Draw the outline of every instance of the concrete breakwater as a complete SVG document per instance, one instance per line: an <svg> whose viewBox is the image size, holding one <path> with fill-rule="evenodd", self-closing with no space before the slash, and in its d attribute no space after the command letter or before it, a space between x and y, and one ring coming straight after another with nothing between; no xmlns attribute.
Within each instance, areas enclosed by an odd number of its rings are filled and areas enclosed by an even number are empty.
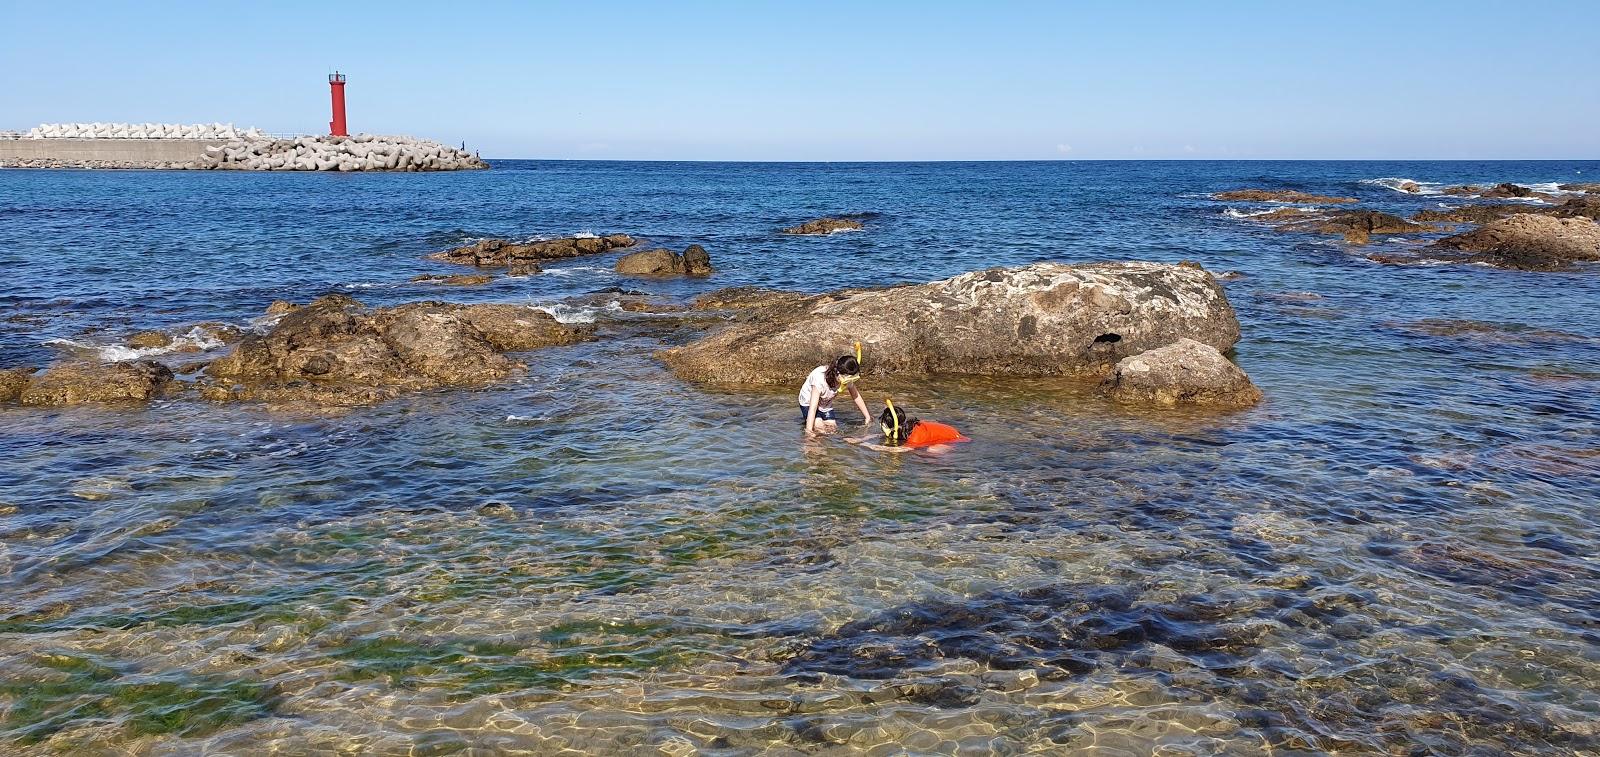
<svg viewBox="0 0 1600 757"><path fill-rule="evenodd" d="M472 153L435 142L399 136L356 135L351 137L305 136L289 139L275 139L262 136L242 136L232 139L215 140L186 138L40 138L0 139L0 168L176 169L340 171L435 171L488 168L488 164Z"/></svg>
<svg viewBox="0 0 1600 757"><path fill-rule="evenodd" d="M471 152L430 141L398 136L379 136L362 134L348 137L326 136L303 136L292 139L261 139L241 140L208 147L192 167L200 169L313 171L438 171L488 168L488 164Z"/></svg>

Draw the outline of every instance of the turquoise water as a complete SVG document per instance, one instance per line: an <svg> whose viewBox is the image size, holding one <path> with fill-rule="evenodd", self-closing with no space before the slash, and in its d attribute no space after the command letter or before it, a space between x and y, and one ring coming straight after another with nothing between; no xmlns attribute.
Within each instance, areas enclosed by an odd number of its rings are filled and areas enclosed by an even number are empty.
<svg viewBox="0 0 1600 757"><path fill-rule="evenodd" d="M1099 746L1135 753L1409 752L1546 754L1600 749L1600 596L1592 525L1600 495L1600 281L1593 272L1534 274L1465 266L1383 267L1363 256L1386 248L1272 231L1231 216L1208 192L1257 185L1357 196L1368 206L1405 213L1457 199L1404 195L1365 180L1393 177L1449 183L1584 181L1600 163L1313 163L716 164L498 162L492 172L394 176L0 171L0 368L102 349L134 330L214 321L247 324L272 301L342 291L375 305L429 298L543 304L617 285L679 300L716 287L753 284L808 290L936 279L966 270L1042 260L1188 259L1244 275L1225 282L1244 329L1235 357L1267 395L1260 407L1232 414L1127 411L1070 382L975 379L868 382L865 391L958 427L975 441L943 454L882 455L831 441L803 442L793 421L793 389L718 392L680 384L650 355L702 326L596 308L558 308L563 318L595 320L601 340L528 354L529 375L482 391L430 393L322 417L174 399L142 409L0 409L0 734L10 751L483 753L501 750L741 754L841 750L1000 753ZM659 246L705 245L720 272L706 281L638 282L610 274L613 256L561 262L539 275L458 291L408 283L412 275L459 270L422 256L476 237L566 234L628 232ZM867 213L868 231L817 238L779 237L777 227L835 213ZM1451 334L1432 325L1446 319L1477 321L1479 331Z"/></svg>

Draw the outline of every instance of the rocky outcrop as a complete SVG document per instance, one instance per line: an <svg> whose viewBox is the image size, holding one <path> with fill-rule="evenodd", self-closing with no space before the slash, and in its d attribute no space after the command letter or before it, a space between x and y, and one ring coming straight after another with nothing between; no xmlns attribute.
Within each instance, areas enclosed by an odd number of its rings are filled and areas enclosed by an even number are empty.
<svg viewBox="0 0 1600 757"><path fill-rule="evenodd" d="M711 265L709 256L705 249L699 245L691 245L681 254L665 249L652 249L626 255L617 262L615 269L617 273L628 275L647 276L673 276L677 275L704 276L710 275L714 270Z"/></svg>
<svg viewBox="0 0 1600 757"><path fill-rule="evenodd" d="M1289 218L1279 227L1286 230L1342 235L1345 240L1354 244L1366 244L1372 235L1385 235L1415 233L1428 231L1429 227L1389 214L1370 210L1350 210L1317 215L1307 218Z"/></svg>
<svg viewBox="0 0 1600 757"><path fill-rule="evenodd" d="M152 330L147 330L134 333L128 337L125 342L126 346L135 349L143 349L160 348L170 346L174 341L172 336L164 332Z"/></svg>
<svg viewBox="0 0 1600 757"><path fill-rule="evenodd" d="M1231 201L1273 202L1303 204L1345 204L1358 202L1357 198L1317 195L1291 190L1278 190L1246 189L1214 193L1213 198L1218 200Z"/></svg>
<svg viewBox="0 0 1600 757"><path fill-rule="evenodd" d="M1499 184L1489 189L1479 192L1478 196L1487 199L1511 199L1515 198L1536 199L1549 199L1550 195L1538 192L1526 187L1508 182Z"/></svg>
<svg viewBox="0 0 1600 757"><path fill-rule="evenodd" d="M1413 220L1424 222L1439 222L1485 224L1495 220L1521 214L1543 215L1560 218L1583 217L1600 221L1600 197L1581 196L1568 198L1560 204L1552 206L1541 206L1518 203L1506 203L1471 205L1445 209L1429 209L1421 211L1413 216Z"/></svg>
<svg viewBox="0 0 1600 757"><path fill-rule="evenodd" d="M814 297L804 293L749 286L718 289L696 297L691 303L691 307L696 310L744 310L791 305Z"/></svg>
<svg viewBox="0 0 1600 757"><path fill-rule="evenodd" d="M1248 407L1258 402L1263 395L1242 371L1213 346L1187 338L1180 338L1174 343L1125 358L1117 363L1111 376L1102 385L1102 391L1114 400L1127 404L1162 406Z"/></svg>
<svg viewBox="0 0 1600 757"><path fill-rule="evenodd" d="M481 266L507 266L538 271L538 262L596 254L633 246L636 240L626 234L614 234L605 237L587 236L540 240L519 243L501 239L489 239L433 254L431 258L459 264Z"/></svg>
<svg viewBox="0 0 1600 757"><path fill-rule="evenodd" d="M1600 183L1568 183L1566 184L1561 184L1558 188L1564 191L1575 192L1582 192L1590 194L1600 194Z"/></svg>
<svg viewBox="0 0 1600 757"><path fill-rule="evenodd" d="M781 229L780 233L795 235L826 235L841 231L860 230L864 227L859 221L843 218L822 218L805 222L796 226Z"/></svg>
<svg viewBox="0 0 1600 757"><path fill-rule="evenodd" d="M1531 214L1520 214L1493 221L1471 231L1442 239L1435 243L1434 248L1471 253L1465 260L1507 268L1539 271L1562 270L1570 268L1573 262L1600 260L1600 224L1587 218L1560 218Z"/></svg>
<svg viewBox="0 0 1600 757"><path fill-rule="evenodd" d="M574 343L588 337L589 330L562 324L544 312L513 305L462 305L434 302L413 303L390 308L369 309L344 295L331 295L285 313L268 333L246 337L233 352L209 364L201 396L215 400L256 400L344 405L380 401L404 392L446 387L477 387L506 378L523 366L501 353Z"/></svg>
<svg viewBox="0 0 1600 757"><path fill-rule="evenodd" d="M489 168L488 164L470 152L431 141L399 136L360 135L346 137L326 135L297 137L292 139L242 138L206 148L204 155L189 167L198 169L286 171L439 171Z"/></svg>
<svg viewBox="0 0 1600 757"><path fill-rule="evenodd" d="M774 296L721 329L686 346L662 351L661 358L679 375L689 380L726 384L788 384L862 341L866 373L899 375L950 374L1105 377L1120 359L1188 337L1225 351L1239 338L1239 325L1220 285L1199 266L1129 262L1082 264L1039 263L1018 268L977 271L932 283L804 297Z"/></svg>
<svg viewBox="0 0 1600 757"><path fill-rule="evenodd" d="M27 386L30 376L35 373L37 369L32 367L15 368L0 370L0 402L9 402L17 400Z"/></svg>
<svg viewBox="0 0 1600 757"><path fill-rule="evenodd" d="M150 359L127 362L105 363L87 361L60 363L29 377L17 398L23 405L42 406L63 406L89 404L144 402L163 396L172 386L174 375L165 365Z"/></svg>

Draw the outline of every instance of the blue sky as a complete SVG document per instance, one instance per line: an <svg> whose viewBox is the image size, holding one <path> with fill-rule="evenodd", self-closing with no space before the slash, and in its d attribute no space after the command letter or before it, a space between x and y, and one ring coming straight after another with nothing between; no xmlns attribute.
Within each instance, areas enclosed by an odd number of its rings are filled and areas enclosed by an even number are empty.
<svg viewBox="0 0 1600 757"><path fill-rule="evenodd" d="M1600 1L1217 3L920 2L212 3L8 2L0 65L0 130L71 121L232 122L278 132L322 132L328 119L327 71L347 72L351 130L418 135L473 146L489 157L730 160L894 160L1195 158L1428 159L1600 158L1600 92L1591 82L1600 65Z"/></svg>

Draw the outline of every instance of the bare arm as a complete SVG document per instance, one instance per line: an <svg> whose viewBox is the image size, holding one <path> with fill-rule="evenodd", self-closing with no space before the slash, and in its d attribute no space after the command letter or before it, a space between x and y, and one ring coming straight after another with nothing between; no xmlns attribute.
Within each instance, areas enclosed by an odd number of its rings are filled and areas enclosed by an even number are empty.
<svg viewBox="0 0 1600 757"><path fill-rule="evenodd" d="M857 388L852 384L847 387L856 406L862 414L863 420L863 425L871 425L872 418L863 397Z"/></svg>
<svg viewBox="0 0 1600 757"><path fill-rule="evenodd" d="M807 435L815 435L816 431L816 419L817 411L819 407L820 393L813 390L807 413L805 429Z"/></svg>

